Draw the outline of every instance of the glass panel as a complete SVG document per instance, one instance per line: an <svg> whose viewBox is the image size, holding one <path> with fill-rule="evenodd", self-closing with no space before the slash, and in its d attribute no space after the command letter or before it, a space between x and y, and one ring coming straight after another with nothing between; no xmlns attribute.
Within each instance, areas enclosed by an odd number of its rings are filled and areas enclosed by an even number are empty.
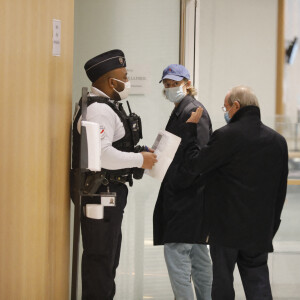
<svg viewBox="0 0 300 300"><path fill-rule="evenodd" d="M290 241L290 242L294 241L300 242L300 217L299 219L300 211L300 186L288 186L286 201L282 212L281 219L281 224L279 229L275 237L275 242L282 241Z"/></svg>
<svg viewBox="0 0 300 300"><path fill-rule="evenodd" d="M122 49L126 57L128 74L133 87L129 99L132 111L140 115L143 123L143 139L140 144L151 146L159 130L164 128L173 108L172 104L165 100L162 94L162 86L159 82L163 68L172 63L179 63L180 0L128 0L116 1L75 0L75 24L74 59L73 103L77 102L80 98L82 86L90 86L83 67L86 61L94 56L111 49ZM174 299L165 265L162 247L153 247L152 238L152 221L153 211L160 184L159 182L145 175L140 182L135 181L134 186L130 188L122 226L123 237L120 262L117 272L116 281L117 288L115 299L157 299ZM81 280L79 278L78 299L81 299ZM71 215L71 225L74 219Z"/></svg>
<svg viewBox="0 0 300 300"><path fill-rule="evenodd" d="M300 179L300 123L291 123L287 122L283 116L277 116L274 124L273 129L283 135L287 142L289 151L289 179L298 180Z"/></svg>
<svg viewBox="0 0 300 300"><path fill-rule="evenodd" d="M300 153L298 152L295 153L291 152L289 154L289 179L293 179L300 180ZM299 183L296 184L300 184L300 181Z"/></svg>
<svg viewBox="0 0 300 300"><path fill-rule="evenodd" d="M300 178L300 124L298 123L289 123L284 121L284 117L281 117L277 116L277 120L274 125L273 128L274 129L282 135L284 136L287 142L289 151L289 179L295 179L299 180ZM282 119L282 121L278 120Z"/></svg>
<svg viewBox="0 0 300 300"><path fill-rule="evenodd" d="M289 179L295 179L299 180L300 178L300 123L286 123L280 122L282 123L276 123L277 130L286 138L288 144L289 152Z"/></svg>

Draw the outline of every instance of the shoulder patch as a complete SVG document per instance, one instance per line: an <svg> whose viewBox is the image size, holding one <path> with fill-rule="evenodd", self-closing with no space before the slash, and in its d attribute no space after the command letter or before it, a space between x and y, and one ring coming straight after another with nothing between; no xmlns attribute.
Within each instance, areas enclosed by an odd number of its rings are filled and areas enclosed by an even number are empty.
<svg viewBox="0 0 300 300"><path fill-rule="evenodd" d="M101 125L100 126L100 137L102 140L105 136L105 126Z"/></svg>

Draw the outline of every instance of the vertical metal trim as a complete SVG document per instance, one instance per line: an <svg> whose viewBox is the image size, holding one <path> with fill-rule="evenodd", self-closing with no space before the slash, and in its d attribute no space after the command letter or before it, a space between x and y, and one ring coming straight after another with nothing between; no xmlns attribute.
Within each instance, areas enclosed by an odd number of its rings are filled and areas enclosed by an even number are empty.
<svg viewBox="0 0 300 300"><path fill-rule="evenodd" d="M186 0L181 0L180 3L180 41L179 58L179 62L180 64L185 65L185 39L186 21Z"/></svg>
<svg viewBox="0 0 300 300"><path fill-rule="evenodd" d="M195 88L195 84L196 70L196 41L197 25L197 4L198 6L197 0L195 0L194 17L194 47L193 52L194 50L193 57L193 85Z"/></svg>
<svg viewBox="0 0 300 300"><path fill-rule="evenodd" d="M284 33L284 20L285 0L278 0L278 12L277 43L277 68L276 91L276 115L284 115L283 92L284 73L285 57Z"/></svg>

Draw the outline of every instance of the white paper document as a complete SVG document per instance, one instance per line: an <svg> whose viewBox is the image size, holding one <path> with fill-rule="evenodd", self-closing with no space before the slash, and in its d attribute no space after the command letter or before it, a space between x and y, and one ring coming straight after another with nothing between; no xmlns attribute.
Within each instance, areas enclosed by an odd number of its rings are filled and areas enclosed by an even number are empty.
<svg viewBox="0 0 300 300"><path fill-rule="evenodd" d="M151 170L146 170L145 173L152 177L162 181L170 165L181 142L181 138L167 131L163 130L158 132L158 134L156 139L152 147L157 157L158 162L154 166Z"/></svg>

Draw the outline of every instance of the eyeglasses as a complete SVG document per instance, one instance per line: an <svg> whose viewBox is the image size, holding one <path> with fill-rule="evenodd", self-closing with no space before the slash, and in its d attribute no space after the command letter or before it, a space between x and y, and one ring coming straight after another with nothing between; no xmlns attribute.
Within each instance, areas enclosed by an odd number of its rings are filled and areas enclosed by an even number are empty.
<svg viewBox="0 0 300 300"><path fill-rule="evenodd" d="M227 110L225 106L222 106L221 108L223 112L227 112ZM233 102L238 101L236 102L240 103L239 99L235 99L237 100L233 100L235 101ZM232 108L233 104L232 104L229 110Z"/></svg>
<svg viewBox="0 0 300 300"><path fill-rule="evenodd" d="M221 108L223 112L227 112L227 110L225 106L222 106Z"/></svg>

